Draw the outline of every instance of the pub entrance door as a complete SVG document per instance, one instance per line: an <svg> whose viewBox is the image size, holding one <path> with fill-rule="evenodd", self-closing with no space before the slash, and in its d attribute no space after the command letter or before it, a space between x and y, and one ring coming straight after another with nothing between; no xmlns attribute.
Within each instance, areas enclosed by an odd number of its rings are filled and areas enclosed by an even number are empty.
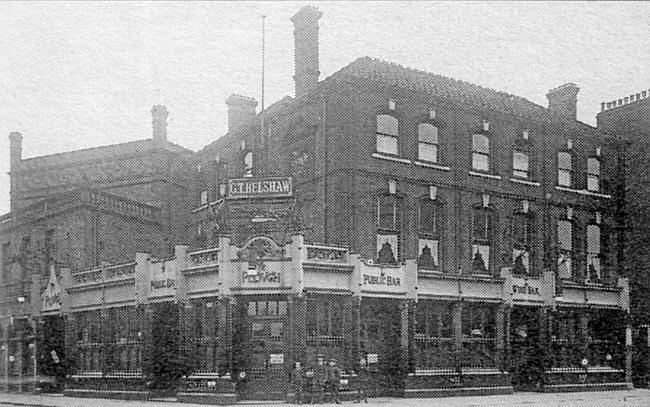
<svg viewBox="0 0 650 407"><path fill-rule="evenodd" d="M541 327L540 311L539 308L526 306L515 306L512 311L510 322L510 336L511 352L509 353L513 388L516 390L531 391L540 390L543 384L543 377L546 363L544 347L548 345L540 342Z"/></svg>
<svg viewBox="0 0 650 407"><path fill-rule="evenodd" d="M373 379L369 385L371 393L376 396L391 395L394 390L398 390L401 385L399 381L405 362L406 351L401 344L401 315L399 305L399 300L382 298L363 298L361 302L360 317L360 329L359 348L361 357L365 358L368 365L368 372Z"/></svg>
<svg viewBox="0 0 650 407"><path fill-rule="evenodd" d="M285 362L289 360L287 339L288 335L288 310L286 297L249 297L244 302L246 309L245 327L247 336L244 340L243 349L246 355L240 380L239 393L242 400L282 400L286 397L288 382L288 368ZM240 339L234 337L235 342Z"/></svg>

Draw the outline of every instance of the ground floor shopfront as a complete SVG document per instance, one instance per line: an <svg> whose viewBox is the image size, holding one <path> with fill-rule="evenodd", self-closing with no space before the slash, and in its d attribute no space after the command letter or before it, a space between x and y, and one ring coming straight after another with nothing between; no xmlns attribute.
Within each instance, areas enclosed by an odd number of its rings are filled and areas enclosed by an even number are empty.
<svg viewBox="0 0 650 407"><path fill-rule="evenodd" d="M66 395L135 398L170 396L186 401L225 403L248 399L285 399L290 391L290 376L295 361L313 370L318 356L335 359L343 372L343 393L355 390L360 363L366 363L372 380L365 381L371 395L425 396L508 393L518 389L546 391L627 387L629 366L626 281L621 279L616 286L565 284L560 298L551 272L538 277L516 277L507 268L498 276L449 275L419 271L415 260L396 266L375 266L344 248L305 244L301 235L295 235L289 244L280 245L268 237L256 236L237 248L224 236L214 248L189 253L186 246L177 246L174 258L158 260L144 253L137 254L134 262L74 273L67 271L53 272L35 318L15 318L2 326L2 357L0 363L3 391L32 391L26 383L41 383L44 377L65 385Z"/></svg>

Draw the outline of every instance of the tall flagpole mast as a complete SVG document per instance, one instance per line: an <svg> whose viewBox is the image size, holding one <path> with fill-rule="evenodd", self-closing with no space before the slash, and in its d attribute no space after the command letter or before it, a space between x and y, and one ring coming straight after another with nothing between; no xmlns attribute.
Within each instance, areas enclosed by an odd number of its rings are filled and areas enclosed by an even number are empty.
<svg viewBox="0 0 650 407"><path fill-rule="evenodd" d="M262 14L262 62L261 85L261 111L264 111L265 107L265 20L266 16Z"/></svg>

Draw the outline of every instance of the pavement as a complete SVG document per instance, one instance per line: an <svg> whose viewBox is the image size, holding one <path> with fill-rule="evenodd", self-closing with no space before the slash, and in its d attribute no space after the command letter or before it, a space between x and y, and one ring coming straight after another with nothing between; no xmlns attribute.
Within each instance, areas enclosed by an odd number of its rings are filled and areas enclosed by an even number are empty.
<svg viewBox="0 0 650 407"><path fill-rule="evenodd" d="M485 396L475 396L440 398L416 398L412 399L394 398L374 398L367 404L360 404L370 407L484 407L508 406L545 407L650 407L650 389L592 392L560 393L518 393L511 395ZM181 403L170 401L133 401L102 399L65 397L58 395L37 395L0 393L0 406L5 407L14 406L37 407L116 407L120 406L137 407L201 407L197 404ZM239 406L260 406L279 407L282 403L254 402L238 403ZM357 406L351 402L344 402L342 405ZM321 406L335 406L335 404L324 404Z"/></svg>

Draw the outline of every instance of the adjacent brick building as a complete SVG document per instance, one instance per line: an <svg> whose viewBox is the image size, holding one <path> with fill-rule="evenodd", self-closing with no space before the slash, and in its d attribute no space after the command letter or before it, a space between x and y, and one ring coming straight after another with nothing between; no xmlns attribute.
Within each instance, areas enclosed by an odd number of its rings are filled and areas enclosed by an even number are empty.
<svg viewBox="0 0 650 407"><path fill-rule="evenodd" d="M650 245L650 178L647 173L650 160L650 89L641 92L602 104L602 110L597 117L597 124L599 129L621 139L620 190L616 195L619 202L621 227L621 239L625 241L624 268L630 280L631 313L638 335L635 344L637 358L634 371L635 381L640 385L647 386L650 373L650 358L648 354L648 336L650 321L650 283L647 278L650 272L650 255L647 249Z"/></svg>

